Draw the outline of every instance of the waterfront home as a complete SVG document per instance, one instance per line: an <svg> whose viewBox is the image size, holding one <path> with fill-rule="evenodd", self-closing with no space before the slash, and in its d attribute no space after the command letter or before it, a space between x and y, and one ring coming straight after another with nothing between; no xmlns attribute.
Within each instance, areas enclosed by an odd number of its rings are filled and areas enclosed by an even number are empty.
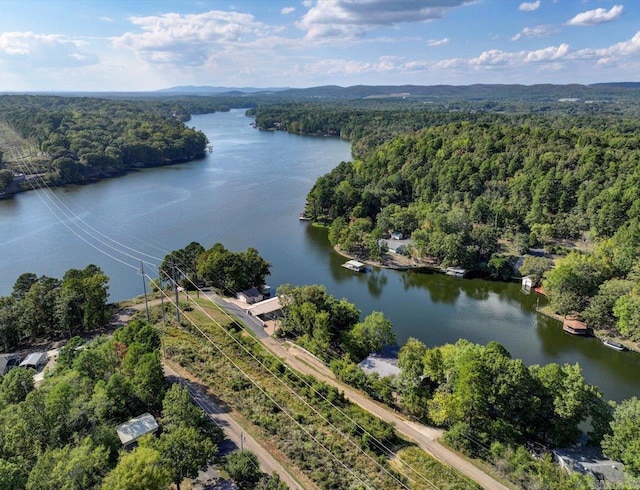
<svg viewBox="0 0 640 490"><path fill-rule="evenodd" d="M246 310L248 314L257 318L264 326L267 321L274 320L282 316L282 307L278 295L273 297L256 303Z"/></svg>
<svg viewBox="0 0 640 490"><path fill-rule="evenodd" d="M386 248L387 251L391 253L402 254L406 252L408 246L412 241L408 239L404 240L400 239L394 240L385 239L381 239L377 241L379 246L382 249Z"/></svg>
<svg viewBox="0 0 640 490"><path fill-rule="evenodd" d="M376 353L372 353L357 365L368 375L376 373L381 377L396 376L400 374L401 370L398 364L397 350L394 356L386 352Z"/></svg>
<svg viewBox="0 0 640 490"><path fill-rule="evenodd" d="M263 294L255 288L251 288L237 293L237 299L242 302L248 304L253 304L258 302L264 299Z"/></svg>

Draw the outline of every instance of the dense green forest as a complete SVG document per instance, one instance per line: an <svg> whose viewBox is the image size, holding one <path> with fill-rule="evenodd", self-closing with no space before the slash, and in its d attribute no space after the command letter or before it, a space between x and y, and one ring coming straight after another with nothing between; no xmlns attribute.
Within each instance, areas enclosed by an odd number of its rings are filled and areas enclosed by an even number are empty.
<svg viewBox="0 0 640 490"><path fill-rule="evenodd" d="M35 390L32 371L16 367L0 380L0 487L18 489L165 488L172 482L179 484L186 477L195 477L199 468L216 455L218 443L223 439L222 432L203 412L192 404L187 389L177 385L170 388L165 380L159 355L160 339L157 330L141 321L134 321L114 332L112 338L101 337L78 349L85 342L76 336L61 349L54 369ZM122 451L116 432L116 426L144 412L151 412L159 421L163 431L160 437L142 440L137 448L130 452Z"/></svg>
<svg viewBox="0 0 640 490"><path fill-rule="evenodd" d="M167 102L131 101L78 97L20 96L0 96L0 121L34 146L15 149L4 155L5 166L14 172L28 174L40 174L44 181L53 185L76 183L120 173L131 168L154 166L187 161L203 157L206 149L207 139L203 133L188 127L179 120L185 110L180 104Z"/></svg>
<svg viewBox="0 0 640 490"><path fill-rule="evenodd" d="M585 382L578 365L556 364L525 366L522 360L514 359L502 345L492 342L484 347L462 339L455 344L429 347L415 339L409 339L399 352L400 375L381 377L376 373L367 374L356 364L367 355L395 342L391 322L380 312L374 312L359 322L360 312L351 302L331 296L323 286L298 286L284 285L277 289L284 312L278 335L292 339L330 364L338 379L366 392L374 399L388 405L421 422L446 428L446 442L465 453L486 460L504 476L523 488L574 489L594 489L594 481L589 477L566 473L553 463L549 448L570 446L578 442L582 433L582 423L591 423L590 444L602 445L608 454L630 465L629 475L639 476L637 454L626 450L625 444L635 444L639 436L630 428L637 419L638 400L627 401L617 406L604 400L598 388Z"/></svg>

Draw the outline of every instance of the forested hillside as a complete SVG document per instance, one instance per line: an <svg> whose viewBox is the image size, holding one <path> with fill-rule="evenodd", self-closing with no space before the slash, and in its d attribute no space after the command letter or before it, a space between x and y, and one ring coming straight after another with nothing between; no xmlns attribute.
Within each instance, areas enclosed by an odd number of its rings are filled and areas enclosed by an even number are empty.
<svg viewBox="0 0 640 490"><path fill-rule="evenodd" d="M353 140L354 162L341 162L333 171L319 178L307 196L306 217L329 224L331 243L358 257L378 259L384 251L377 242L395 230L412 239L411 255L447 266L459 266L485 271L498 279L513 274L504 251L525 253L533 246L550 252L565 254L574 246L592 253L573 252L556 262L556 269L546 272L543 281L554 310L562 314L579 313L595 328L611 329L613 334L640 341L637 276L640 265L636 259L640 244L640 122L633 116L591 108L592 112L557 111L547 114L524 114L468 113L456 111L363 109L325 106L296 105L258 108L257 122L300 133L337 134ZM536 273L542 277L549 264Z"/></svg>
<svg viewBox="0 0 640 490"><path fill-rule="evenodd" d="M178 120L185 110L179 104L167 102L163 104L155 102L112 100L93 98L38 96L1 96L0 101L0 120L31 144L30 148L12 148L4 151L5 165L13 171L28 174L42 174L45 181L54 185L83 182L87 180L113 175L134 167L146 167L187 161L202 157L206 149L207 139L203 133L188 127Z"/></svg>

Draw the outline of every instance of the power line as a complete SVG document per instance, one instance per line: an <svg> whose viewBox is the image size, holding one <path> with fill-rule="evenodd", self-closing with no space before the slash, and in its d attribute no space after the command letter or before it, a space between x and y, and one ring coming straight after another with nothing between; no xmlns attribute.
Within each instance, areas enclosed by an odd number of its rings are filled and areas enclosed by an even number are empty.
<svg viewBox="0 0 640 490"><path fill-rule="evenodd" d="M55 194L49 187L45 181L40 177L41 184L49 191L50 195L47 196L49 202L57 208L60 213L68 219L70 214L77 220L84 224L88 228L94 231L93 232L122 247L140 254L160 260L161 259L132 248L124 244L105 235L88 224L66 206ZM363 432L368 434L376 445L390 455L394 454L391 450L347 415L338 407L332 403L310 385L296 373L296 376L301 380L317 394L330 404L351 422L356 424ZM56 218L76 236L97 250L113 259L130 267L138 269L136 267L110 254L98 246L91 243L66 224L46 202L38 192L39 197ZM97 236L82 228L82 226L75 224L80 230L107 247L130 258L140 260L142 268L143 280L145 276L143 268L144 261L135 256L129 254L98 238ZM287 387L304 403L312 409L347 440L355 445L355 444L349 437L344 434L313 408L307 401L303 399L289 387ZM277 379L286 386L283 381L260 361L253 356L255 360L259 362L264 367ZM426 481L435 487L435 485L414 469L409 466L414 472L422 477ZM20 155L20 159L23 160L22 164L27 166L30 164L24 162L25 158L24 155ZM376 462L384 471L394 478L394 476L389 473L387 469L383 467ZM176 311L179 319L180 308L177 306ZM181 274L185 277L190 280L190 278L180 270ZM30 182L31 187L35 190L37 188ZM58 203L58 205L51 197L52 195ZM265 351L274 356L271 352L265 349ZM228 332L218 324L224 332ZM370 455L364 453L368 457L373 460ZM15 153L12 148L12 152L15 159ZM176 282L175 277L170 281ZM199 292L200 288L194 284ZM176 298L177 296L177 283L176 285ZM151 265L156 265L152 263L146 262ZM228 314L225 310L227 316ZM177 305L177 297L176 304Z"/></svg>
<svg viewBox="0 0 640 490"><path fill-rule="evenodd" d="M335 455L299 422L266 391L246 372L212 339L182 310L183 315L181 316L185 319L213 346L244 376L264 395L283 413L289 418L304 432L315 442L352 475L365 485L366 488L372 488L364 480ZM170 302L171 297L161 290L161 294L165 295ZM180 308L178 304L176 308Z"/></svg>
<svg viewBox="0 0 640 490"><path fill-rule="evenodd" d="M342 410L342 409L326 398L323 394L319 392L293 369L292 371L297 379L303 383L318 396L331 405L331 407L352 423L364 433L368 435L374 444L385 453L390 456L396 455L394 452ZM273 375L276 379L306 404L320 416L333 426L323 415L319 414L315 408L310 406L306 401L301 399L298 394L294 391L274 372L243 345L205 310L197 302L193 302L197 307L228 336L252 357ZM437 488L437 486L417 470L400 458L398 458L400 462L406 466L420 477L426 482ZM279 361L279 359L274 353L267 349L259 342L255 339L255 344L271 357ZM214 301L210 301L230 319L233 320L229 313L214 302ZM389 472L383 466L376 462L384 471ZM342 435L348 440L355 444L348 436ZM192 281L190 281L198 290L200 288ZM182 271L179 272L184 275Z"/></svg>

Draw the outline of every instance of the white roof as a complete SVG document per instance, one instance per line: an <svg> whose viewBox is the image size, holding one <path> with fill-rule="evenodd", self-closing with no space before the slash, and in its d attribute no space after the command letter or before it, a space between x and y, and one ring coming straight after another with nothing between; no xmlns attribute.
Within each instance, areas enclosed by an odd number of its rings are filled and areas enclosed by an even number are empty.
<svg viewBox="0 0 640 490"><path fill-rule="evenodd" d="M279 297L275 296L266 300L255 303L252 307L247 310L250 315L257 316L274 312L282 308L280 302Z"/></svg>
<svg viewBox="0 0 640 490"><path fill-rule="evenodd" d="M154 417L150 413L145 413L117 427L117 433L123 445L126 445L133 442L142 436L149 433L155 432L159 427Z"/></svg>
<svg viewBox="0 0 640 490"><path fill-rule="evenodd" d="M397 364L397 359L385 357L376 354L372 354L359 363L360 368L367 374L377 373L382 377L400 374L401 370Z"/></svg>
<svg viewBox="0 0 640 490"><path fill-rule="evenodd" d="M47 352L36 352L28 355L20 364L20 366L36 366L46 361L47 357Z"/></svg>
<svg viewBox="0 0 640 490"><path fill-rule="evenodd" d="M349 265L355 267L363 267L364 265L364 264L358 261L354 260L349 260L343 265Z"/></svg>

